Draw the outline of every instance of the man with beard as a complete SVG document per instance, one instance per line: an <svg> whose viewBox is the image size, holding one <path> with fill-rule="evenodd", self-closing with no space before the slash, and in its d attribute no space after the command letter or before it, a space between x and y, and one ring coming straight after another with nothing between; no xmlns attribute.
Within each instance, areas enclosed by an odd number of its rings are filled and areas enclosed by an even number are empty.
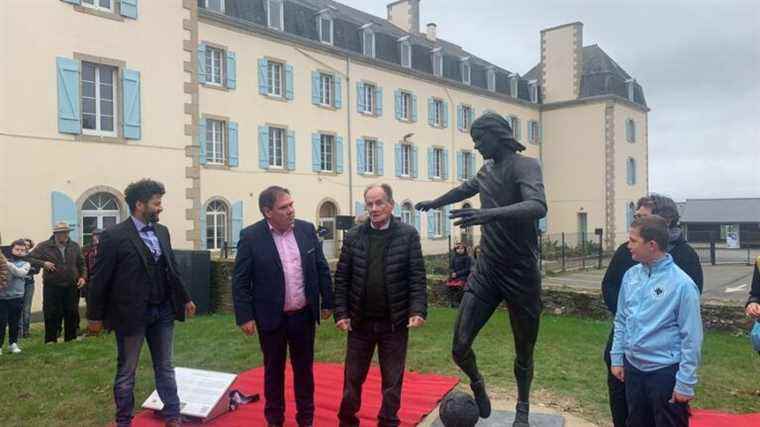
<svg viewBox="0 0 760 427"><path fill-rule="evenodd" d="M157 391L164 405L162 412L168 426L180 426L180 404L172 361L174 320L183 320L194 315L196 309L180 277L170 239L169 229L158 223L165 191L163 184L149 179L144 179L127 186L124 196L132 214L127 220L102 232L91 281L89 285L87 307L90 333L97 334L104 328L115 331L117 347L117 371L114 386L114 398L116 406L116 423L118 427L131 425L134 402L135 374L143 341L147 341L153 363Z"/></svg>
<svg viewBox="0 0 760 427"><path fill-rule="evenodd" d="M526 148L515 140L509 123L499 114L487 113L472 123L471 134L476 148L487 161L475 177L434 200L421 202L415 206L419 210L437 209L479 194L482 209L456 209L451 211L451 217L458 219L453 225L464 227L482 225L481 253L469 278L455 324L452 353L455 362L468 375L481 418L490 416L491 407L483 379L477 367L472 342L502 301L507 301L515 343L514 372L519 393L514 426L527 427L529 422L529 395L533 374L533 352L537 337L542 303L540 298L541 278L538 266L538 220L546 215L547 209L540 164L537 160L518 154Z"/></svg>
<svg viewBox="0 0 760 427"><path fill-rule="evenodd" d="M665 252L671 255L674 263L686 273L695 283L701 294L703 286L703 273L698 255L691 246L687 243L679 226L679 215L677 206L673 200L667 197L655 193L642 198L637 202L637 209L634 215L634 219L642 218L653 215L658 215L664 218L668 222L669 240ZM637 263L633 258L626 242L619 246L610 262L602 282L602 291L605 303L612 314L616 314L619 294L624 274ZM604 353L604 357L607 368L607 379L610 409L615 427L625 427L628 415L628 408L626 402L625 384L614 376L610 371L611 363L610 352L613 340L614 324L613 329L610 333Z"/></svg>

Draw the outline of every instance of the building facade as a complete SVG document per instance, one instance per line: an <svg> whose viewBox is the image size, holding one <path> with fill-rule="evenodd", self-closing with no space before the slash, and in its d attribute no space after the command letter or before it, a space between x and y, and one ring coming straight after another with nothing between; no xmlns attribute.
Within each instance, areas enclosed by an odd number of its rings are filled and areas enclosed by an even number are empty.
<svg viewBox="0 0 760 427"><path fill-rule="evenodd" d="M147 176L167 184L162 221L172 229L175 247L216 250L236 242L239 229L261 218L256 197L265 186L277 184L291 189L299 217L327 227L325 246L328 257L336 256L341 233L335 230L336 215L361 215L364 187L375 182L387 182L395 189L396 215L419 228L426 253L445 252L450 234L455 241L477 238L478 230L454 230L447 218L449 208L420 215L411 208L417 202L443 193L474 174L484 161L475 151L468 131L473 120L485 112L499 113L510 119L527 155L542 159L550 214L540 225L547 233L574 232L584 235L603 227L609 248L624 239L633 202L647 192L648 164L647 107L641 86L596 45L583 47L581 22L541 31L540 63L523 76L470 54L460 47L437 37L434 23L420 33L418 0L403 0L390 3L386 20L329 0L169 0L160 2L129 0L13 0L0 11L5 65L0 72L0 163L2 167L0 186L0 231L6 240L26 235L36 240L48 237L51 223L65 219L77 228L72 237L86 244L94 227L104 228L127 217L122 191L128 183ZM28 25L28 15L45 22L44 28ZM480 205L476 197L455 207Z"/></svg>

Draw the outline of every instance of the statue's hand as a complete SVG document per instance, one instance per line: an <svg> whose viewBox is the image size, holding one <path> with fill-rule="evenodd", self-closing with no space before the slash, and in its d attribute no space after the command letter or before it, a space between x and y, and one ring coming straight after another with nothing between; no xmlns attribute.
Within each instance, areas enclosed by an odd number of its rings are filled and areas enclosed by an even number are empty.
<svg viewBox="0 0 760 427"><path fill-rule="evenodd" d="M415 205L415 209L421 211L425 212L427 211L435 208L433 203L434 202L429 200L427 201L423 201L419 202Z"/></svg>
<svg viewBox="0 0 760 427"><path fill-rule="evenodd" d="M467 227L475 225L480 225L493 221L493 216L490 209L474 209L469 208L465 209L455 209L450 211L450 219L459 219L454 222L454 226Z"/></svg>

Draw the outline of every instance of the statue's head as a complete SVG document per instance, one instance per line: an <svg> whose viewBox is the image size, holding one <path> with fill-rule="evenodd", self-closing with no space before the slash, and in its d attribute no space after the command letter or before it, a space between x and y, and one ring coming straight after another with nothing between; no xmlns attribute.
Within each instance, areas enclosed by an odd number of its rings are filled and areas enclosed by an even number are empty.
<svg viewBox="0 0 760 427"><path fill-rule="evenodd" d="M472 124L470 134L473 139L476 149L482 154L485 159L493 158L499 151L506 149L512 152L523 151L526 147L514 139L513 131L509 123L505 118L498 114L489 112L476 119Z"/></svg>

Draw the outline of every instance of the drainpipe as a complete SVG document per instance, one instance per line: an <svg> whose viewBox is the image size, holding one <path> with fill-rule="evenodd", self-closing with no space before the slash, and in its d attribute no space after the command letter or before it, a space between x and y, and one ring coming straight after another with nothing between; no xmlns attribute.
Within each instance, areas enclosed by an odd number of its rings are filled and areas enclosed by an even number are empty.
<svg viewBox="0 0 760 427"><path fill-rule="evenodd" d="M347 163L348 187L349 214L354 216L353 185L353 172L354 170L352 161L353 161L352 151L353 141L351 130L351 110L352 106L351 95L351 83L350 72L351 60L349 56L346 56L346 70L345 74L347 91L346 102L347 128L347 136L348 156Z"/></svg>

